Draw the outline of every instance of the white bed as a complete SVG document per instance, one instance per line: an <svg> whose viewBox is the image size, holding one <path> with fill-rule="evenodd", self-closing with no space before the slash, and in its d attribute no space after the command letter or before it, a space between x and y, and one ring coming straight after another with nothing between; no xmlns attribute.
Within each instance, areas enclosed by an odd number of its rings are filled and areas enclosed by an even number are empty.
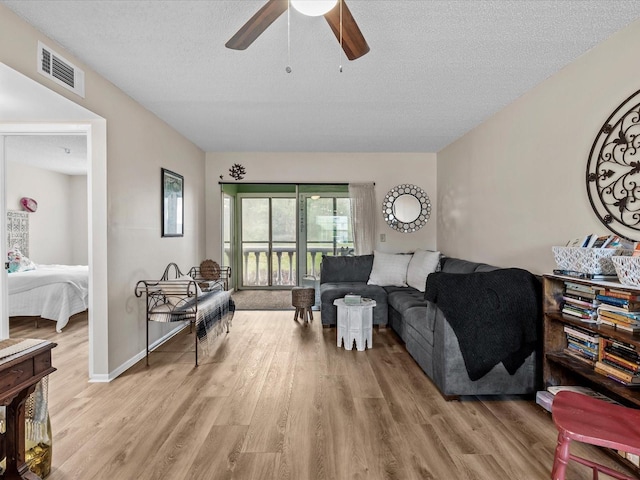
<svg viewBox="0 0 640 480"><path fill-rule="evenodd" d="M85 311L88 307L88 266L50 265L37 265L37 269L21 272L15 272L8 274L9 296L9 316L37 316L56 321L56 329L59 333L66 325L72 315Z"/></svg>

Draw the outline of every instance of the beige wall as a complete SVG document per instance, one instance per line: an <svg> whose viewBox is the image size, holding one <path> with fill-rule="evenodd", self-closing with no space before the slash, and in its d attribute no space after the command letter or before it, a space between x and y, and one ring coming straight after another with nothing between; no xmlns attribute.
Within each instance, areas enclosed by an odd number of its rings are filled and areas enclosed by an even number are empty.
<svg viewBox="0 0 640 480"><path fill-rule="evenodd" d="M519 266L537 273L548 273L556 266L550 249L554 245L564 245L569 239L595 232L603 234L608 232L591 209L585 186L585 175L588 156L595 137L612 111L631 94L640 88L640 62L635 60L640 39L640 21L636 21L541 84L488 120L438 153L438 247L447 254L503 266Z"/></svg>
<svg viewBox="0 0 640 480"><path fill-rule="evenodd" d="M34 198L38 203L38 210L30 215L30 249L29 258L38 264L87 264L87 209L86 176L71 176L15 162L7 161L7 188L6 192L7 208L11 210L22 210L20 199L24 197ZM7 149L11 151L11 137L7 141Z"/></svg>
<svg viewBox="0 0 640 480"><path fill-rule="evenodd" d="M145 327L142 302L134 297L133 290L138 279L159 277L168 262L175 261L185 270L204 259L205 232L204 198L204 153L193 144L55 43L38 32L0 4L0 61L107 120L107 177L106 206L108 210L106 252L100 253L107 258L108 320L107 338L101 334L100 341L108 342L108 364L105 371L99 368L96 375L105 375L117 370L145 348ZM160 238L160 170L162 166L183 175L185 180L185 236L180 238ZM36 70L36 50L39 39L85 71L86 98L82 99L38 74ZM153 329L153 337L157 337L169 327ZM91 244L101 244L101 239L90 239ZM90 182L94 191L94 180L90 175Z"/></svg>
<svg viewBox="0 0 640 480"><path fill-rule="evenodd" d="M88 213L87 190L87 175L74 175L69 178L70 187L69 192L71 201L70 210L70 228L71 258L70 263L74 265L88 265Z"/></svg>
<svg viewBox="0 0 640 480"><path fill-rule="evenodd" d="M376 249L387 252L407 252L419 248L436 249L436 156L432 153L288 153L207 153L207 257L219 259L221 250L220 229L220 174L225 182L234 182L229 175L229 168L236 163L243 165L247 173L241 183L296 183L315 182L324 183L375 182L376 202L379 212L377 219L377 238ZM432 216L427 225L415 233L403 234L389 228L382 218L382 200L391 187L405 183L415 184L426 191L432 201ZM386 242L380 242L380 233L386 234Z"/></svg>

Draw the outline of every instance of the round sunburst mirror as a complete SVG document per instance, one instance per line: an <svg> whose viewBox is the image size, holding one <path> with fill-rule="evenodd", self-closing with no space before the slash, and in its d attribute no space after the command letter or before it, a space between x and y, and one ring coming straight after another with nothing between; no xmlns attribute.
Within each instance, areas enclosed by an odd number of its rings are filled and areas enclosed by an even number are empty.
<svg viewBox="0 0 640 480"><path fill-rule="evenodd" d="M431 212L431 204L428 196L422 188L411 184L402 184L393 188L386 194L382 208L384 218L387 224L393 229L403 233L411 233L416 231L423 227L429 219Z"/></svg>

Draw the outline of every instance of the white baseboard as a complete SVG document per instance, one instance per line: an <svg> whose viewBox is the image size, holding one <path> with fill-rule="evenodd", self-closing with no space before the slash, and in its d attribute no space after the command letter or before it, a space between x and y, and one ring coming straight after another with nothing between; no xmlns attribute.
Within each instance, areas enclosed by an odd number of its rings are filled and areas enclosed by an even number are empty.
<svg viewBox="0 0 640 480"><path fill-rule="evenodd" d="M123 373L139 361L145 358L146 354L146 350L143 350L133 357L108 374L94 374L90 375L89 382L92 383L107 383L113 380ZM159 339L148 346L150 351L167 341L184 329L189 326L189 322L179 325Z"/></svg>

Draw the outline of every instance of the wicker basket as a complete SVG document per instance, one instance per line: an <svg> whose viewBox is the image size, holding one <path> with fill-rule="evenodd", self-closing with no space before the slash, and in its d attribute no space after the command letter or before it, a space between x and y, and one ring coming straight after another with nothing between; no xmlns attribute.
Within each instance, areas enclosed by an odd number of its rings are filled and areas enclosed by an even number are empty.
<svg viewBox="0 0 640 480"><path fill-rule="evenodd" d="M208 280L216 280L220 279L221 271L220 267L218 263L210 259L207 259L200 263L200 273L203 279Z"/></svg>
<svg viewBox="0 0 640 480"><path fill-rule="evenodd" d="M620 282L625 285L634 286L640 286L640 256L614 256L610 258L615 267L616 273Z"/></svg>
<svg viewBox="0 0 640 480"><path fill-rule="evenodd" d="M559 269L591 274L616 275L616 269L611 259L614 256L625 256L633 253L629 250L610 248L597 248L567 247L553 246L552 250Z"/></svg>

